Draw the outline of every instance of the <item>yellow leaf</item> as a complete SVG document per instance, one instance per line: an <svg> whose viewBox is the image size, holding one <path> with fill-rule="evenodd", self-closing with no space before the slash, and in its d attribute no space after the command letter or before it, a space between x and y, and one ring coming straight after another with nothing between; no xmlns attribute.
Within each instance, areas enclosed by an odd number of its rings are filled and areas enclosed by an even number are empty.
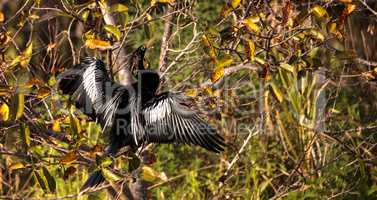
<svg viewBox="0 0 377 200"><path fill-rule="evenodd" d="M332 33L336 34L335 33L337 32L336 27L337 29L337 24L334 22L330 22L332 23L329 23L327 27L329 32Z"/></svg>
<svg viewBox="0 0 377 200"><path fill-rule="evenodd" d="M5 103L3 103L0 108L0 117L3 121L7 121L9 118L9 108L7 104Z"/></svg>
<svg viewBox="0 0 377 200"><path fill-rule="evenodd" d="M61 131L60 124L59 120L55 120L53 123L52 130L56 132L60 132Z"/></svg>
<svg viewBox="0 0 377 200"><path fill-rule="evenodd" d="M224 68L224 67L228 66L233 63L233 60L231 56L229 55L225 55L227 56L223 56L225 57L221 59L216 61L216 68Z"/></svg>
<svg viewBox="0 0 377 200"><path fill-rule="evenodd" d="M255 21L256 21L256 18L254 17L250 17L248 18L243 20L242 23L246 25L246 27L250 30L248 31L260 32L260 27L257 25Z"/></svg>
<svg viewBox="0 0 377 200"><path fill-rule="evenodd" d="M96 49L103 50L110 49L112 47L110 43L108 41L104 41L99 39L89 39L85 41L85 46L89 48L90 49Z"/></svg>
<svg viewBox="0 0 377 200"><path fill-rule="evenodd" d="M217 81L224 76L224 67L218 67L212 72L211 79L211 80L213 83Z"/></svg>
<svg viewBox="0 0 377 200"><path fill-rule="evenodd" d="M311 35L315 38L319 40L324 41L325 40L325 36L319 31L314 29L311 29L310 32Z"/></svg>
<svg viewBox="0 0 377 200"><path fill-rule="evenodd" d="M102 168L101 171L102 174L106 180L111 181L118 181L122 179L121 177L115 174L109 170L105 168Z"/></svg>
<svg viewBox="0 0 377 200"><path fill-rule="evenodd" d="M327 11L326 10L326 9L319 5L317 5L313 7L311 11L316 17L327 17L328 15Z"/></svg>
<svg viewBox="0 0 377 200"><path fill-rule="evenodd" d="M69 152L62 157L60 161L61 164L68 164L72 163L78 159L78 156L75 151L70 151L72 152Z"/></svg>
<svg viewBox="0 0 377 200"><path fill-rule="evenodd" d="M110 9L111 12L117 12L121 13L128 12L128 7L126 5L119 3L115 3L117 4L112 5Z"/></svg>
<svg viewBox="0 0 377 200"><path fill-rule="evenodd" d="M151 182L155 181L159 179L165 181L163 180L167 180L166 174L164 173L160 173L151 168L152 167L147 166L143 166L142 169L142 179L146 181Z"/></svg>
<svg viewBox="0 0 377 200"><path fill-rule="evenodd" d="M193 97L195 97L199 94L198 93L197 89L188 89L185 93L187 96L195 98Z"/></svg>
<svg viewBox="0 0 377 200"><path fill-rule="evenodd" d="M246 49L246 53L252 62L254 62L255 58L255 45L253 41L252 40L248 40L247 42L248 45Z"/></svg>
<svg viewBox="0 0 377 200"><path fill-rule="evenodd" d="M212 43L208 37L208 36L204 34L202 37L202 41L205 46L209 49L209 52L208 53L212 60L213 61L217 60L216 59L216 56L217 52Z"/></svg>
<svg viewBox="0 0 377 200"><path fill-rule="evenodd" d="M272 81L270 85L272 90L272 91L274 94L274 95L276 98L280 103L283 101L283 97L282 93L278 87L277 87Z"/></svg>
<svg viewBox="0 0 377 200"><path fill-rule="evenodd" d="M11 170L21 169L25 167L23 163L17 162L19 163L14 163L9 166L8 169Z"/></svg>
<svg viewBox="0 0 377 200"><path fill-rule="evenodd" d="M20 64L22 67L26 67L29 63L32 55L33 42L32 44L32 41L22 53L21 56Z"/></svg>
<svg viewBox="0 0 377 200"><path fill-rule="evenodd" d="M231 4L233 8L234 9L238 7L241 1L242 0L231 0Z"/></svg>
<svg viewBox="0 0 377 200"><path fill-rule="evenodd" d="M0 11L0 23L3 23L5 21L5 17L4 13Z"/></svg>
<svg viewBox="0 0 377 200"><path fill-rule="evenodd" d="M12 97L12 119L16 120L20 118L23 114L24 108L24 94L20 92L16 94Z"/></svg>
<svg viewBox="0 0 377 200"><path fill-rule="evenodd" d="M21 56L19 55L15 57L9 65L9 67L12 67L19 63L21 60Z"/></svg>

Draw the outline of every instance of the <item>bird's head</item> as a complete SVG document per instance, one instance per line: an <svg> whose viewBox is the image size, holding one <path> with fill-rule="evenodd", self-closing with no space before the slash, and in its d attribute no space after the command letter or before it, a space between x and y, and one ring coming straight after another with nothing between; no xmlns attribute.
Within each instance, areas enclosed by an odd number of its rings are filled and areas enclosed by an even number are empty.
<svg viewBox="0 0 377 200"><path fill-rule="evenodd" d="M139 47L131 54L129 66L128 66L130 71L133 75L137 74L138 69L139 70L143 70L145 69L144 64L144 59L145 53L147 49L148 48L144 45L143 45Z"/></svg>

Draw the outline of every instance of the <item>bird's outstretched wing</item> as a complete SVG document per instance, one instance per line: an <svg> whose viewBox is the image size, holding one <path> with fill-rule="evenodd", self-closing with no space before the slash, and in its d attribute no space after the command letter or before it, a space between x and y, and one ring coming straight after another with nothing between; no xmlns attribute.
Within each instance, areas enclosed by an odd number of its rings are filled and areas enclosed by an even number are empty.
<svg viewBox="0 0 377 200"><path fill-rule="evenodd" d="M104 63L99 59L91 57L86 57L81 59L81 63L63 73L59 79L58 83L58 87L62 90L64 94L70 94L72 100L77 104L75 105L86 114L94 118L98 119L101 125L104 130L110 126L112 122L119 103L120 93L119 93L121 86L110 79Z"/></svg>
<svg viewBox="0 0 377 200"><path fill-rule="evenodd" d="M222 151L225 144L223 139L216 131L216 130L204 121L195 113L185 105L185 97L181 95L170 93L162 93L147 103L142 108L142 117L145 124L144 133L135 133L140 135L136 136L146 142L166 143L177 142L198 145L212 151L217 152Z"/></svg>

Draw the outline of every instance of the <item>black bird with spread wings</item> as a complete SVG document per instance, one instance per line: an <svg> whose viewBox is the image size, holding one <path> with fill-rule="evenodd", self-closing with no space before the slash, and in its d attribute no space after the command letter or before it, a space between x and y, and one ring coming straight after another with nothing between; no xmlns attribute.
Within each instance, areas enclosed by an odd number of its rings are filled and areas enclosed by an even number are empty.
<svg viewBox="0 0 377 200"><path fill-rule="evenodd" d="M119 149L125 146L129 146L133 148L149 143L181 143L198 145L208 150L215 152L223 151L224 141L222 137L218 135L215 129L209 125L188 107L186 104L187 97L173 92L165 92L156 94L160 81L159 74L153 71L144 69L143 61L146 48L143 46L137 49L131 56L128 66L138 80L130 86L124 86L112 81L107 72L105 64L100 60L96 58L88 57L81 59L81 63L63 73L59 79L58 84L58 88L62 90L63 94L70 95L77 108L81 109L85 114L98 121L102 128L109 138L109 145L106 150L106 153L115 156ZM105 180L100 171L96 171L89 178L81 189L82 191L97 186Z"/></svg>

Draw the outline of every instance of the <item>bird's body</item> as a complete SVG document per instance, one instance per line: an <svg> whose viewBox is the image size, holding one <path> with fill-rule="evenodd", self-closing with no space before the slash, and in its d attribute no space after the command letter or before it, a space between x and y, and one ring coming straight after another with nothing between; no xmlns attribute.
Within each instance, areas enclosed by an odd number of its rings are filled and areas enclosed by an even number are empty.
<svg viewBox="0 0 377 200"><path fill-rule="evenodd" d="M86 114L99 122L103 130L109 137L109 145L105 153L115 156L119 149L125 146L137 147L147 143L182 143L199 145L211 151L218 152L222 151L224 145L223 138L216 133L215 129L202 120L199 116L189 109L185 102L186 97L177 93L167 92L156 94L160 81L158 73L150 70L145 70L142 61L145 52L138 49L129 67L135 69L135 65L138 70L135 74L137 81L131 85L125 86L119 84L112 81L107 72L105 65L101 60L94 58L83 58L80 64L63 73L58 83L58 87L62 90L63 94L69 94L76 105L80 109ZM94 187L105 180L98 170L87 180L82 189Z"/></svg>

